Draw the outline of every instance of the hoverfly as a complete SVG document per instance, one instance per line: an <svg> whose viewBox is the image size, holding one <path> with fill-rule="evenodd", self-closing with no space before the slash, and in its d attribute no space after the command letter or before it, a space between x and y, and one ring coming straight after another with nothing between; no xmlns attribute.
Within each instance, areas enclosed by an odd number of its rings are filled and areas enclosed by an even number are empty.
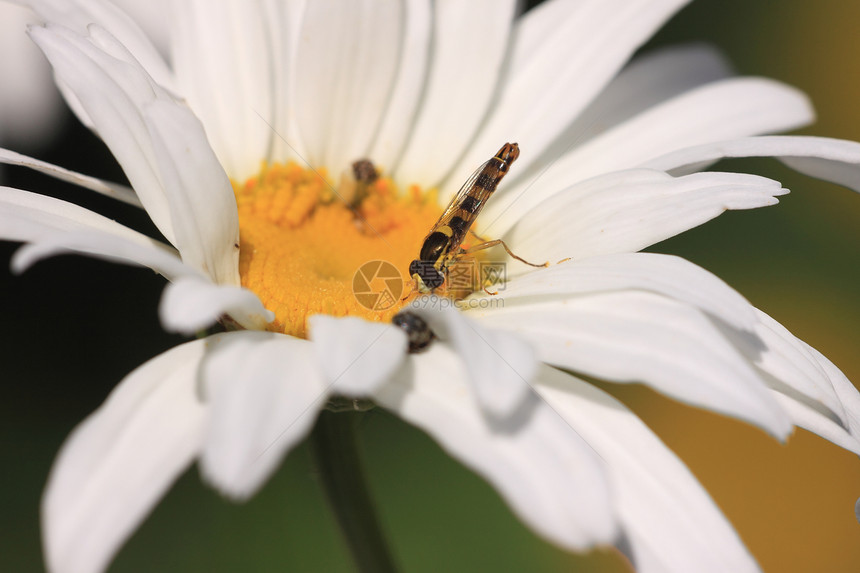
<svg viewBox="0 0 860 573"><path fill-rule="evenodd" d="M475 220L483 207L519 155L518 143L505 143L498 152L475 171L459 190L424 240L417 259L412 261L409 267L409 274L420 292L429 293L443 285L447 277L449 266L461 256L470 253L501 245L510 256L530 266L543 267L549 263L533 264L515 255L501 239L486 241L466 249L460 247Z"/></svg>

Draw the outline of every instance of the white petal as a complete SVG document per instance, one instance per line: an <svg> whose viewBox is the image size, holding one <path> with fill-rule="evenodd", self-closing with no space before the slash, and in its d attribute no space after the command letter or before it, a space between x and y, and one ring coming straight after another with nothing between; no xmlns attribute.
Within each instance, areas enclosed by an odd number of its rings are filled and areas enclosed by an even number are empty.
<svg viewBox="0 0 860 573"><path fill-rule="evenodd" d="M490 103L502 68L516 2L512 0L474 0L464 2L448 1L435 2L433 39L428 80L413 131L403 156L395 171L396 179L404 184L419 183L426 188L437 184L440 180L460 158L484 116ZM496 142L494 147L479 163L491 156L502 142Z"/></svg>
<svg viewBox="0 0 860 573"><path fill-rule="evenodd" d="M85 34L89 24L96 24L107 30L125 46L141 64L150 76L163 87L173 90L174 82L173 74L150 40L137 23L122 10L111 2L103 0L18 0L29 6L46 22L61 25L80 34Z"/></svg>
<svg viewBox="0 0 860 573"><path fill-rule="evenodd" d="M629 553L637 572L645 573L732 572L759 571L755 561L711 498L681 461L623 404L591 385L554 369L543 367L538 377L537 391L559 415L579 433L605 462L613 493L613 502L624 533L622 549Z"/></svg>
<svg viewBox="0 0 860 573"><path fill-rule="evenodd" d="M437 337L448 342L462 358L471 381L471 386L478 404L486 413L495 418L505 419L518 410L531 393L529 382L536 371L537 363L534 350L527 343L516 336L484 328L457 310L449 300L435 296L421 297L413 301L406 309L422 317Z"/></svg>
<svg viewBox="0 0 860 573"><path fill-rule="evenodd" d="M830 378L803 342L796 338L780 324L756 308L758 322L755 327L755 337L745 333L733 332L729 329L725 331L739 349L760 369L773 377L769 382L772 388L808 405L817 408L819 412L844 425L848 423L844 410L831 383Z"/></svg>
<svg viewBox="0 0 860 573"><path fill-rule="evenodd" d="M61 78L54 73L54 83L71 111L77 117L80 122L100 138L99 131L78 97L71 87Z"/></svg>
<svg viewBox="0 0 860 573"><path fill-rule="evenodd" d="M376 139L368 155L377 165L388 171L396 165L402 153L412 127L425 84L431 44L432 8L429 0L404 0L405 15L402 43L399 50L400 59L392 92Z"/></svg>
<svg viewBox="0 0 860 573"><path fill-rule="evenodd" d="M162 324L166 330L190 335L215 324L223 315L228 315L244 328L255 330L263 329L267 323L274 319L274 313L265 309L259 298L251 291L242 287L217 285L197 277L187 277L173 282L165 288L159 308L159 312Z"/></svg>
<svg viewBox="0 0 860 573"><path fill-rule="evenodd" d="M174 249L162 243L79 206L61 200L16 189L0 187L0 238L31 243L18 250L12 260L13 271L21 273L34 263L51 256L72 252L86 254L113 261L136 264L148 267L170 279L182 276L197 275L198 271L182 263Z"/></svg>
<svg viewBox="0 0 860 573"><path fill-rule="evenodd" d="M0 149L0 163L26 167L47 175L97 192L135 206L141 206L140 201L134 191L126 186L109 182L75 172L5 149Z"/></svg>
<svg viewBox="0 0 860 573"><path fill-rule="evenodd" d="M164 193L157 169L157 163L148 132L141 111L143 104L159 98L169 99L168 95L157 87L139 66L127 60L109 55L92 41L63 28L32 28L30 34L51 62L58 77L74 92L104 141L120 164L152 220L168 240L173 244L175 236L169 203ZM109 41L103 30L99 35L99 42L104 45ZM119 53L123 47L114 42L112 48L113 53Z"/></svg>
<svg viewBox="0 0 860 573"><path fill-rule="evenodd" d="M151 136L154 150L165 193L168 199L175 231L175 245L182 255L183 261L212 278L218 284L238 286L239 234L238 211L231 183L208 144L201 124L186 106L170 101L158 101L147 105L144 110L144 117Z"/></svg>
<svg viewBox="0 0 860 573"><path fill-rule="evenodd" d="M789 416L793 424L816 434L826 439L836 445L854 453L860 455L860 441L848 431L841 423L835 421L832 414L826 414L807 401L798 399L778 391L774 391L774 395L782 408Z"/></svg>
<svg viewBox="0 0 860 573"><path fill-rule="evenodd" d="M731 138L792 129L809 123L813 118L813 113L805 95L795 89L771 80L756 78L734 78L710 84L692 90L648 110L553 160L546 170L500 191L500 196L493 201L493 211L504 209L528 188L528 195L518 202L517 209L527 208L568 185L603 173L641 166L655 157L685 147Z"/></svg>
<svg viewBox="0 0 860 573"><path fill-rule="evenodd" d="M580 550L614 541L615 520L609 507L610 499L602 464L587 444L554 412L532 394L518 415L505 421L490 422L481 412L468 387L467 375L454 353L441 344L436 344L426 354L412 355L408 364L392 382L382 387L376 394L378 402L428 433L451 455L482 476L493 485L518 516L538 533L553 542L571 550Z"/></svg>
<svg viewBox="0 0 860 573"><path fill-rule="evenodd" d="M338 173L356 160L367 156L389 99L395 78L403 32L403 4L398 0L342 2L338 0L318 0L307 4L301 29L302 38L296 56L296 105L300 112L297 118L307 153L306 160L314 167L327 167L331 173Z"/></svg>
<svg viewBox="0 0 860 573"><path fill-rule="evenodd" d="M803 346L813 355L828 377L844 409L847 420L847 428L854 439L860 442L860 392L835 365L818 351L800 340Z"/></svg>
<svg viewBox="0 0 860 573"><path fill-rule="evenodd" d="M310 431L320 409L325 405L329 391L317 366L309 342L274 333L245 331L207 338L209 346L202 368L202 378L211 407L211 423L206 436L201 461L201 469L205 478L225 494L236 499L245 499L253 495L277 467L286 453Z"/></svg>
<svg viewBox="0 0 860 573"><path fill-rule="evenodd" d="M809 136L762 136L722 141L681 149L653 159L647 162L646 166L679 174L695 171L702 166L713 163L723 158L772 156L779 158L791 167L808 175L841 184L856 191L860 191L860 143L849 141Z"/></svg>
<svg viewBox="0 0 860 573"><path fill-rule="evenodd" d="M787 193L778 182L761 177L732 173L698 173L675 179L661 172L645 170L630 170L604 175L570 187L544 200L530 211L524 209L533 202L530 195L525 196L495 222L490 218L480 220L482 236L495 237L501 234L513 251L527 260L555 262L566 258L581 259L596 255L636 251L697 226L729 210L750 209L773 205L779 201L774 197ZM504 232L514 222L513 228Z"/></svg>
<svg viewBox="0 0 860 573"><path fill-rule="evenodd" d="M550 298L564 298L575 295L632 290L650 291L694 306L740 329L752 330L758 323L755 309L743 297L715 275L680 257L653 253L622 253L571 261L527 273L498 286L498 296L482 295L470 298L468 308L488 308L491 301L501 300L506 309L517 305L525 305Z"/></svg>
<svg viewBox="0 0 860 573"><path fill-rule="evenodd" d="M721 53L711 46L693 44L661 48L635 59L619 73L575 120L568 125L556 139L539 154L531 149L509 176L508 184L521 180L532 180L549 165L576 145L580 145L600 133L607 131L654 106L699 86L731 76L730 66Z"/></svg>
<svg viewBox="0 0 860 573"><path fill-rule="evenodd" d="M757 322L754 336L724 328L724 333L749 360L765 374L765 379L784 408L789 414L794 424L818 434L842 447L860 454L860 394L838 369L813 349L795 337L781 325L761 311L757 311ZM845 392L837 391L837 387L842 388Z"/></svg>
<svg viewBox="0 0 860 573"><path fill-rule="evenodd" d="M377 324L353 317L339 318L323 315L315 315L308 319L310 336L319 365L333 391L354 397L368 397L382 384L388 381L393 372L401 365L406 354L407 346L406 337L400 329L389 324Z"/></svg>
<svg viewBox="0 0 860 573"><path fill-rule="evenodd" d="M168 0L154 0L150 2L141 2L137 0L112 0L115 4L123 9L140 27L145 33L148 38L161 54L166 54L169 43L169 33L167 24L168 18Z"/></svg>
<svg viewBox="0 0 860 573"><path fill-rule="evenodd" d="M180 89L205 126L209 141L222 164L233 179L242 180L258 172L262 161L268 157L273 134L270 125L274 110L271 47L268 26L258 2L231 0L216 2L196 0L185 2L173 2L172 54Z"/></svg>
<svg viewBox="0 0 860 573"><path fill-rule="evenodd" d="M638 166L655 157L670 151L704 143L738 137L778 131L786 131L806 125L814 120L814 113L806 96L794 88L765 78L731 78L706 85L685 93L659 105L620 125L560 158L542 179L541 185L556 186L615 169Z"/></svg>
<svg viewBox="0 0 860 573"><path fill-rule="evenodd" d="M271 155L273 161L285 162L289 160L306 163L301 159L307 155L299 133L298 124L298 117L301 112L295 105L295 92L296 53L301 40L301 26L306 0L293 0L286 2L279 0L262 0L272 51L272 68L274 103L273 116L269 119L274 131L273 143Z"/></svg>
<svg viewBox="0 0 860 573"><path fill-rule="evenodd" d="M683 402L736 417L760 427L777 438L784 439L792 428L787 416L779 407L762 379L748 362L700 310L649 292L626 291L578 296L487 311L473 311L468 314L478 317L482 324L518 333L531 342L543 362L613 382L641 382Z"/></svg>
<svg viewBox="0 0 860 573"><path fill-rule="evenodd" d="M8 187L0 187L0 237L6 240L19 241L34 241L58 231L82 231L86 230L99 231L125 237L142 243L155 244L156 241L103 216L71 203L58 199Z"/></svg>
<svg viewBox="0 0 860 573"><path fill-rule="evenodd" d="M115 234L98 231L73 231L46 234L34 242L21 247L12 258L11 265L13 272L21 273L37 262L53 256L73 253L87 255L115 262L144 266L150 268L169 279L186 276L194 276L201 279L198 271L184 264L171 248L149 239L150 243L132 240Z"/></svg>
<svg viewBox="0 0 860 573"><path fill-rule="evenodd" d="M64 116L59 92L51 88L53 81L50 66L39 49L30 41L25 32L28 25L35 21L31 10L5 2L0 5L0 53L15 56L3 58L2 67L4 80L0 85L0 141L14 147L22 144L28 147L45 143L57 135L63 124Z"/></svg>
<svg viewBox="0 0 860 573"><path fill-rule="evenodd" d="M524 151L518 170L528 166L561 133L607 84L630 57L677 10L689 0L651 0L645 1L611 0L574 1L558 0L537 7L517 22L505 83L500 87L498 100L476 140L462 156L447 185L452 193L475 167L488 157L505 141L519 141Z"/></svg>
<svg viewBox="0 0 860 573"><path fill-rule="evenodd" d="M77 427L63 446L51 471L42 504L43 536L48 569L55 573L92 573L105 570L112 557L179 475L186 470L200 450L206 411L196 395L197 367L203 355L205 341L195 341L180 346L144 364L122 380L103 405Z"/></svg>
<svg viewBox="0 0 860 573"><path fill-rule="evenodd" d="M18 251L12 261L14 271L21 272L36 261L61 253L78 252L118 261L129 262L149 267L169 278L197 272L182 263L172 248L102 216L73 204L57 199L11 188L0 187L0 238L14 241L33 242Z"/></svg>

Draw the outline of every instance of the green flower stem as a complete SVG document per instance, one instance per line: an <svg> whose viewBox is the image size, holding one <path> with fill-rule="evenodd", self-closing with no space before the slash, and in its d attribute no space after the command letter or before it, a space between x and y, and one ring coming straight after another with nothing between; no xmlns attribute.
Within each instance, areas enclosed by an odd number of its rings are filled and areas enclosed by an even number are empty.
<svg viewBox="0 0 860 573"><path fill-rule="evenodd" d="M323 410L311 435L311 444L324 490L349 547L358 570L362 573L395 573L397 569L386 545L363 474L356 436L356 424L363 414L358 412L332 412Z"/></svg>

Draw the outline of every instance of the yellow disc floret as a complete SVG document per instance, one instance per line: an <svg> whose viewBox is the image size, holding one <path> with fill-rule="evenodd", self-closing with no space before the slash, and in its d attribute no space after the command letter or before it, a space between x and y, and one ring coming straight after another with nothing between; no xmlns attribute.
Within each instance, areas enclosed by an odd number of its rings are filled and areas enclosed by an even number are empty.
<svg viewBox="0 0 860 573"><path fill-rule="evenodd" d="M340 195L326 180L324 170L320 173L291 164L265 166L258 175L242 184L234 184L240 223L240 272L242 285L256 293L267 308L275 313L276 318L269 326L270 330L303 337L307 333L306 318L312 315L357 316L374 321L388 321L405 303L402 299L411 293L411 279L405 273L428 230L439 216L440 210L433 194L424 194L415 187L401 195L388 178L378 179L364 188L357 204L347 204L353 198Z"/></svg>

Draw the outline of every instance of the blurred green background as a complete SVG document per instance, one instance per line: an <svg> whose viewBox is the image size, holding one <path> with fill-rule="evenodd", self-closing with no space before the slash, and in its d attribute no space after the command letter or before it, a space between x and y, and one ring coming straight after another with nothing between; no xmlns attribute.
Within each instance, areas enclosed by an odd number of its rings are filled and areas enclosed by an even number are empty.
<svg viewBox="0 0 860 573"><path fill-rule="evenodd" d="M79 257L61 257L41 263L20 277L11 277L2 262L0 309L2 323L0 409L0 572L42 571L38 522L39 498L54 455L71 428L102 402L114 384L131 369L181 340L162 333L155 311L163 282L149 270L122 267ZM718 502L766 571L860 571L860 528L853 515L854 500L860 495L860 463L855 456L801 430L782 446L751 427L679 405L642 388L613 388L687 463ZM729 214L652 250L680 254L714 272L840 366L850 379L860 382L860 230L860 197L850 191L794 174L773 160L721 163L718 168L753 172L778 179L793 191L776 208ZM427 436L378 410L364 419L361 435L370 469L370 481L395 552L405 571L626 571L625 563L610 551L581 556L565 554L533 536L483 482L443 454ZM244 505L230 504L200 482L196 467L186 474L121 552L110 571L351 571L346 553L322 497L306 447L297 449L259 495ZM860 34L860 3L841 0L754 2L739 0L698 0L672 20L650 45L706 40L724 49L741 74L769 76L797 86L813 98L820 120L807 133L860 140ZM79 171L121 180L121 174L96 139L68 118L60 141L48 149L16 148ZM44 191L81 202L140 229L152 229L139 213L46 179L9 170L5 184ZM8 261L16 246L0 242L0 261Z"/></svg>

